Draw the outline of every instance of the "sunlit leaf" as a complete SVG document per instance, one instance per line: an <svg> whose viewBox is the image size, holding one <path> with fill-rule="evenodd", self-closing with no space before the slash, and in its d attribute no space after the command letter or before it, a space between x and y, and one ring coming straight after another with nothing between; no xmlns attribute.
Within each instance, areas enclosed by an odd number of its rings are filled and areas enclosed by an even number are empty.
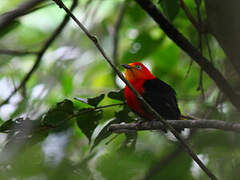
<svg viewBox="0 0 240 180"><path fill-rule="evenodd" d="M96 106L95 107L104 99L105 94L102 94L98 96L93 98L85 98L75 97L75 99L82 102L86 104L88 104L92 106Z"/></svg>
<svg viewBox="0 0 240 180"><path fill-rule="evenodd" d="M92 151L100 142L108 137L113 133L108 130L108 129L111 124L119 123L120 122L119 119L112 119L108 121L107 121L104 126L100 131L97 136L94 140L94 142L91 148Z"/></svg>

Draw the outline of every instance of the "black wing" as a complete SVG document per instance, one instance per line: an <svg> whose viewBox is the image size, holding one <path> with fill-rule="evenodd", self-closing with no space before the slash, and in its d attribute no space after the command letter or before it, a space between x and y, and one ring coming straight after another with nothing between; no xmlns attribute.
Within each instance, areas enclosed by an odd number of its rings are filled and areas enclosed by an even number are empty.
<svg viewBox="0 0 240 180"><path fill-rule="evenodd" d="M169 120L173 120L180 119L181 114L177 104L176 93L173 88L164 82L156 78L154 79L145 81L143 85L144 91L143 96L148 103L164 118Z"/></svg>

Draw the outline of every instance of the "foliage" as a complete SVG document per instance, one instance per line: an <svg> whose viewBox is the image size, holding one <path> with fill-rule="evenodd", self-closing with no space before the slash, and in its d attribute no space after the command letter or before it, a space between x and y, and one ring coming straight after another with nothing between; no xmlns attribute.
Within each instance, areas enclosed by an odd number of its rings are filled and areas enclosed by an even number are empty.
<svg viewBox="0 0 240 180"><path fill-rule="evenodd" d="M111 124L135 122L136 117L125 103L122 84L87 37L71 20L62 32L45 52L37 69L23 87L13 95L10 101L0 107L0 179L84 179L96 180L101 179L142 179L154 165L176 150L179 146L171 135L155 131L133 133L113 134L107 130ZM179 104L182 114L189 113L201 118L214 119L219 119L227 121L239 121L239 114L228 99L222 94L211 79L204 72L202 78L205 96L198 90L201 70L195 63L190 65L191 60L177 45L173 43L141 8L135 1L126 0L124 15L119 30L116 63L122 71L120 64L139 61L147 65L155 75L172 86L176 91ZM43 44L52 34L64 17L65 13L51 1L46 1L36 7L0 30L0 103L3 102L20 83L26 74L30 71ZM212 172L222 179L239 179L239 135L211 130L200 130L195 132L189 140L193 148ZM110 1L82 0L73 12L86 26L90 32L97 36L109 57L114 56L112 52L115 47L114 37L112 32L119 17L120 6L125 2L121 0ZM207 179L206 175L194 164L192 159L185 153L181 152L168 162L153 175L151 179L161 179L198 180ZM199 34L182 9L178 0L157 0L153 1L164 14L191 42L197 48L199 44ZM210 35L207 35L211 53L209 53L206 36L202 35L202 52L207 57L213 56L213 63L222 74L227 73L226 79L237 91L239 81L217 40ZM0 1L0 14L7 12L24 2L23 0ZM185 4L195 19L197 19L196 5L194 1L184 0ZM202 19L207 18L203 0L200 9ZM19 52L5 53L1 50L15 50ZM73 1L63 1L69 8Z"/></svg>

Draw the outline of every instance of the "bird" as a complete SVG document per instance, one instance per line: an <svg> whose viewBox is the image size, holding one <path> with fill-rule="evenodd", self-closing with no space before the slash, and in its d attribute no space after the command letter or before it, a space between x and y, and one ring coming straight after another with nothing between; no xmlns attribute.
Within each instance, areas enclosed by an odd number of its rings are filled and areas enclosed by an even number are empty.
<svg viewBox="0 0 240 180"><path fill-rule="evenodd" d="M181 119L181 113L178 104L175 90L169 85L152 74L146 66L140 62L135 62L127 64L121 64L125 69L125 77L129 82L136 90L150 105L153 108L166 120L177 120ZM128 105L133 112L137 114L141 117L147 120L153 121L157 119L152 113L148 111L144 105L139 101L133 93L128 86L125 86L124 91L124 96ZM181 129L177 130L181 132Z"/></svg>

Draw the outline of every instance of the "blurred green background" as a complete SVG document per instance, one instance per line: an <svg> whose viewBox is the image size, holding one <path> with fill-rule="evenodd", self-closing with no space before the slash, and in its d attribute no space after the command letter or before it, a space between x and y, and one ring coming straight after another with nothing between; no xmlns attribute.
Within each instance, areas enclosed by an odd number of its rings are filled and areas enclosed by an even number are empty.
<svg viewBox="0 0 240 180"><path fill-rule="evenodd" d="M17 140L18 127L11 132L12 124L0 129L0 164L0 179L7 180L45 180L49 179L90 180L137 180L141 179L164 180L203 180L208 178L203 172L184 151L170 133L164 134L154 131L139 132L130 148L123 142L128 139L125 134L120 134L113 141L114 135L100 130L113 120L129 122L134 115L122 106L113 106L98 112L83 114L78 120L68 124L63 123L59 129L42 130L31 132L31 137L24 137L20 144L25 146L20 148ZM191 58L172 42L143 10L132 0L78 0L78 4L73 12L92 34L96 35L107 54L115 63L122 72L121 64L140 61L150 68L154 75L171 85L176 91L180 109L183 114L191 114L200 118L225 120L226 121L238 121L239 114L229 101L222 94L211 79L203 71L202 78L202 91L199 87L201 70L199 66L192 62ZM98 101L100 106L122 102L106 95L110 92L122 89L124 85L111 69L94 45L71 19L62 32L45 52L37 69L31 76L23 88L13 95L9 102L0 107L0 125L8 120L23 117L27 117L38 122L48 120L54 125L57 116L55 110L49 111L55 107L58 102L62 102L64 107L69 108L71 112L94 107L75 100L73 97L90 98L105 94L104 99ZM51 1L44 1L33 8L33 11L22 16L0 30L0 99L2 103L19 84L35 63L38 52L65 16L65 12L58 7ZM189 142L194 150L213 173L223 180L237 180L240 176L239 134L223 132L216 130L198 130L192 134ZM167 17L191 42L194 46L199 47L199 34L182 9L177 0L160 0L154 2ZM202 35L202 52L208 58L209 54L206 38L210 47L214 65L224 74L229 73L226 57L215 38L209 35ZM24 0L0 0L0 15L7 12L22 4ZM184 0L193 16L197 19L197 6L193 0ZM200 9L202 18L207 17L203 0ZM5 54L2 50L15 50L22 53ZM63 0L68 7L72 5L72 0ZM116 23L121 15L120 27L116 30ZM100 140L91 152L91 148L96 141L97 136ZM34 142L26 143L29 139L36 135ZM63 99L69 99L69 104L64 104ZM183 135L188 136L190 131L185 130ZM117 46L115 41L116 31L118 39ZM66 114L58 114L60 119ZM156 172L151 171L153 167L157 168ZM228 80L234 85L234 79ZM92 125L87 126L90 120ZM52 112L54 117L50 118ZM112 53L116 50L117 54Z"/></svg>

